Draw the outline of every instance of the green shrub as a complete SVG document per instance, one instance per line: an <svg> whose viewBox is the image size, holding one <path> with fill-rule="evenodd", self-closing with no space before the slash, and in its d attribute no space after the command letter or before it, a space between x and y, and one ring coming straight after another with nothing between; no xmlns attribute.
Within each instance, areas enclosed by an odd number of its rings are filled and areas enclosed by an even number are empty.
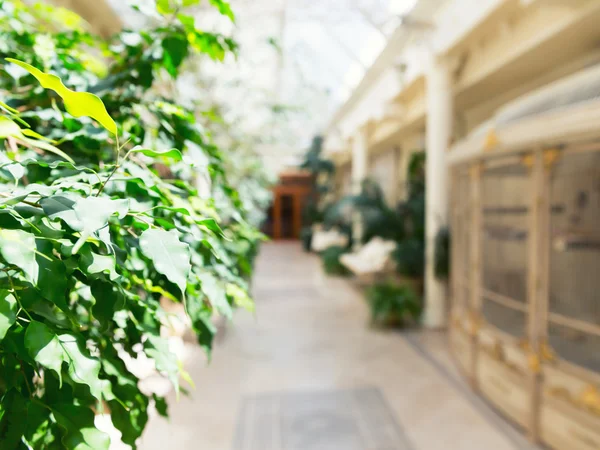
<svg viewBox="0 0 600 450"><path fill-rule="evenodd" d="M300 166L311 174L311 193L305 197L302 215L302 220L304 227L309 228L315 224L323 223L325 211L328 205L328 199L333 187L333 183L335 170L335 166L333 162L323 157L323 138L315 135L310 148L305 155L305 159ZM304 231L301 237L305 250L310 251L310 241L312 234L310 230Z"/></svg>
<svg viewBox="0 0 600 450"><path fill-rule="evenodd" d="M312 228L308 226L302 228L300 235L301 242L303 247L304 251L309 252L311 251L312 237L313 235Z"/></svg>
<svg viewBox="0 0 600 450"><path fill-rule="evenodd" d="M393 253L392 256L396 263L398 273L413 278L421 278L424 276L425 266L425 244L423 240L416 238L411 238L400 241L397 245L396 249Z"/></svg>
<svg viewBox="0 0 600 450"><path fill-rule="evenodd" d="M340 258L343 254L347 253L347 249L342 247L337 246L333 246L323 251L320 255L322 259L324 271L330 275L345 276L349 276L351 273L345 266L340 263Z"/></svg>
<svg viewBox="0 0 600 450"><path fill-rule="evenodd" d="M444 227L439 230L435 240L435 251L434 255L435 265L435 276L439 279L446 280L449 276L451 267L450 266L451 236L448 227Z"/></svg>
<svg viewBox="0 0 600 450"><path fill-rule="evenodd" d="M388 282L376 284L368 288L366 292L367 299L370 307L372 323L381 326L405 326L416 321L420 316L422 308L422 303L421 299L411 287L404 285L397 285Z"/></svg>
<svg viewBox="0 0 600 450"><path fill-rule="evenodd" d="M213 313L230 318L236 305L252 309L247 280L261 234L247 222L253 199L242 198L229 182L227 157L197 122L196 111L183 107L155 86L175 81L187 56L194 54L221 60L236 46L229 38L198 30L179 2L159 2L153 16L154 29L122 32L110 45L82 31L53 23L52 7L30 7L18 1L0 0L0 145L7 150L0 153L0 403L0 449L109 449L109 437L94 426L94 412L110 411L111 423L122 433L122 441L134 448L147 423L150 404L166 415L165 398L144 394L125 361L144 355L154 361L156 370L172 382L177 392L186 392L181 380L190 380L160 331L169 315L161 305L166 300L183 305L201 346L209 353L214 336ZM193 153L205 156L208 189L202 193L195 189ZM106 71L91 71L89 65L93 54L107 57ZM224 14L231 15L226 2L214 0Z"/></svg>

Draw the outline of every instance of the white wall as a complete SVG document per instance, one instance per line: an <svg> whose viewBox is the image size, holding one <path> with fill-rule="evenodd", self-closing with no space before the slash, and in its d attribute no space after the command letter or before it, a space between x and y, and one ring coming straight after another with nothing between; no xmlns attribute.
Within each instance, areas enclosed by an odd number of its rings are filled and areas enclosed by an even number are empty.
<svg viewBox="0 0 600 450"><path fill-rule="evenodd" d="M368 178L377 182L382 189L386 201L389 206L396 206L399 180L398 170L399 172L399 162L398 164L399 149L395 148L391 148L371 157L369 163Z"/></svg>

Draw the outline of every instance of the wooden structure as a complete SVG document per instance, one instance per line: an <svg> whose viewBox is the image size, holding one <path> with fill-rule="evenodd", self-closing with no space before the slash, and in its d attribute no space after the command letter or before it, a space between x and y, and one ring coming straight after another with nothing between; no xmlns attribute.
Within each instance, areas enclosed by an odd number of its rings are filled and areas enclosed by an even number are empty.
<svg viewBox="0 0 600 450"><path fill-rule="evenodd" d="M451 223L453 238L452 260L450 342L458 364L473 387L525 430L532 439L555 449L576 450L600 450L600 66L581 75L549 87L502 110L484 134L473 135L455 146L450 153L452 186Z"/></svg>
<svg viewBox="0 0 600 450"><path fill-rule="evenodd" d="M302 215L303 207L307 199L312 193L312 185L313 181L310 173L303 171L293 171L289 170L281 174L279 178L279 182L273 189L273 204L269 211L267 222L264 229L265 233L275 240L286 239L299 239L302 226Z"/></svg>

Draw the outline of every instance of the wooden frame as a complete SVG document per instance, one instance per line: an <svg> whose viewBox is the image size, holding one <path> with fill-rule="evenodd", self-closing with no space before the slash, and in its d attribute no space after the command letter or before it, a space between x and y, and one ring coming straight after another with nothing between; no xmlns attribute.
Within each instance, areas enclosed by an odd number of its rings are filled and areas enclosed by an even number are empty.
<svg viewBox="0 0 600 450"><path fill-rule="evenodd" d="M283 239L283 214L282 197L289 196L292 200L292 227L290 239L299 239L302 226L302 210L305 199L311 194L310 176L302 173L298 174L282 175L280 184L273 188L273 199L272 218L273 227L271 237L275 240Z"/></svg>
<svg viewBox="0 0 600 450"><path fill-rule="evenodd" d="M554 312L549 309L550 290L551 226L551 187L553 170L557 161L570 155L600 151L600 142L580 142L560 149L542 147L476 155L457 164L452 169L452 196L453 269L451 277L452 289L452 315L450 337L455 358L460 363L462 371L474 387L502 411L526 430L531 441L542 442L559 450L600 450L600 373L561 359L549 346L549 325L553 324L569 328L590 336L600 337L600 325ZM482 168L497 168L507 163L520 163L529 167L531 186L528 208L522 209L528 215L527 236L527 294L526 303L483 287L482 233L483 227ZM482 300L488 301L526 315L526 328L522 339L509 335L486 321L482 313ZM469 195L466 199L457 194L464 181L460 175L469 170ZM469 248L468 272L462 263L468 259L460 253Z"/></svg>

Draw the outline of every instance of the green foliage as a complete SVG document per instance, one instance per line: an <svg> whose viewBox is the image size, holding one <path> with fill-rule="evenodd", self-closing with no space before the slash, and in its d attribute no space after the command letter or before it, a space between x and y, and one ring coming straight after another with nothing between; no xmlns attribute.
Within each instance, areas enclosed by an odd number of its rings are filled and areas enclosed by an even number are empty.
<svg viewBox="0 0 600 450"><path fill-rule="evenodd" d="M413 278L423 278L425 267L425 248L424 241L417 238L412 237L410 238L404 239L399 242L393 254L393 257L396 263L398 273Z"/></svg>
<svg viewBox="0 0 600 450"><path fill-rule="evenodd" d="M448 279L450 272L450 262L451 240L449 229L446 227L442 227L438 232L436 236L435 243L434 256L435 264L434 268L435 276L440 279Z"/></svg>
<svg viewBox="0 0 600 450"><path fill-rule="evenodd" d="M398 273L415 278L422 278L425 270L425 158L425 152L417 152L412 155L409 165L407 176L407 183L408 193L407 200L399 205L398 209L402 222L403 236L398 242L397 248L393 255L397 265Z"/></svg>
<svg viewBox="0 0 600 450"><path fill-rule="evenodd" d="M357 195L346 196L334 203L327 206L323 215L323 222L326 228L336 227L351 237L352 222L355 214L359 214L363 228L362 242L366 243L375 237L379 237L397 242L397 247L393 254L399 274L417 278L423 277L425 266L425 152L417 152L412 155L409 165L407 176L407 199L397 205L395 209L388 206L385 200L382 189L374 180L364 180L361 185L361 192Z"/></svg>
<svg viewBox="0 0 600 450"><path fill-rule="evenodd" d="M366 293L371 312L371 319L374 324L382 326L404 326L410 323L414 323L420 316L422 309L422 301L411 287L404 285L398 285L386 282L376 284L368 288Z"/></svg>
<svg viewBox="0 0 600 450"><path fill-rule="evenodd" d="M307 152L304 160L300 166L303 169L308 171L312 176L312 183L311 194L306 197L303 212L303 235L308 237L313 235L311 229L314 224L323 222L325 213L331 200L327 194L331 194L335 167L334 163L322 156L323 146L323 138L320 136L314 136L311 147ZM304 247L306 251L310 251L310 245Z"/></svg>
<svg viewBox="0 0 600 450"><path fill-rule="evenodd" d="M335 167L332 161L327 159L323 158L322 154L323 148L323 136L314 136L310 149L306 152L305 159L300 166L300 167L308 171L316 177L317 176L322 173L332 174L335 170Z"/></svg>
<svg viewBox="0 0 600 450"><path fill-rule="evenodd" d="M397 241L402 239L404 232L401 215L396 211L387 205L382 189L374 180L365 180L362 184L360 194L353 197L354 210L359 212L363 226L363 243L367 243L374 237L378 236L384 239Z"/></svg>
<svg viewBox="0 0 600 450"><path fill-rule="evenodd" d="M85 116L93 118L97 121L112 134L117 134L117 128L115 122L109 115L101 99L95 95L85 92L76 92L71 90L66 87L58 76L51 74L47 74L32 66L24 62L11 58L6 58L6 60L18 65L35 77L44 88L53 90L63 99L66 111L76 118Z"/></svg>
<svg viewBox="0 0 600 450"><path fill-rule="evenodd" d="M149 405L154 402L160 414L167 414L164 398L143 394L125 362L144 354L153 360L157 369L180 390L180 378L190 379L160 333L168 318L160 303L166 300L183 304L201 345L210 353L215 330L211 319L216 313L230 318L235 307L253 309L247 282L258 243L262 240L252 213L265 184L254 179L254 171L235 172L235 154L224 154L200 125L194 110L181 107L168 89L193 54L221 60L237 46L229 37L195 29L193 17L185 14L185 8L197 2L160 1L152 15L153 29L123 32L108 44L81 30L72 13L46 6L28 6L18 1L0 0L0 58L10 60L0 67L0 143L6 149L0 153L0 444L2 449L40 448L107 449L110 438L94 426L94 411L109 410L113 424L121 431L125 443L134 447L147 422ZM234 177L237 186L254 183L254 193L239 193L229 182ZM233 15L226 1L210 2L232 20ZM202 193L195 187L199 177L207 177L208 191ZM198 154L206 164L196 165Z"/></svg>
<svg viewBox="0 0 600 450"><path fill-rule="evenodd" d="M310 252L312 243L313 232L311 227L303 227L302 231L301 229L300 237L303 249L307 252Z"/></svg>
<svg viewBox="0 0 600 450"><path fill-rule="evenodd" d="M337 246L332 246L320 253L322 260L325 273L330 275L343 276L348 276L352 273L340 262L340 258L343 254L347 253L347 249Z"/></svg>
<svg viewBox="0 0 600 450"><path fill-rule="evenodd" d="M404 235L403 218L399 211L391 208L387 205L381 187L373 180L366 179L361 184L361 192L356 195L349 195L328 206L324 214L324 223L326 227L335 227L345 232L351 238L352 221L355 214L359 214L363 227L362 243L366 243L376 236L389 240L399 241Z"/></svg>

